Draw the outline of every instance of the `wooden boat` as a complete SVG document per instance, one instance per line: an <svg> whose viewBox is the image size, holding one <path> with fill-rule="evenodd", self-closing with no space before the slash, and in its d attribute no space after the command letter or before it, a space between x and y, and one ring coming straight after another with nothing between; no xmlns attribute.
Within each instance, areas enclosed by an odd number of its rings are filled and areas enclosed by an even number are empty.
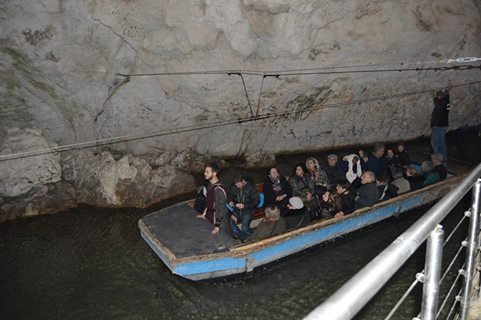
<svg viewBox="0 0 481 320"><path fill-rule="evenodd" d="M241 244L239 241L232 239L226 232L211 236L212 225L206 221L195 217L197 213L192 207L193 201L183 202L148 215L139 220L138 224L143 238L173 273L182 277L196 281L218 278L252 272L256 268L312 247L326 241L354 231L428 203L435 201L443 196L462 179L462 175L448 177L449 178L428 187L403 194L395 198L378 203L371 207L360 209L347 216L314 222L304 227L288 231L282 234L254 242Z"/></svg>

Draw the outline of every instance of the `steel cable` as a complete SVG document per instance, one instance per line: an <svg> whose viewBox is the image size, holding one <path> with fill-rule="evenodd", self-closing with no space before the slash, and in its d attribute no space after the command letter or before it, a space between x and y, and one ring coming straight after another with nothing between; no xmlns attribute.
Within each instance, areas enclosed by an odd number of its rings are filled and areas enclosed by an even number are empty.
<svg viewBox="0 0 481 320"><path fill-rule="evenodd" d="M364 99L355 100L347 102L334 103L302 108L297 110L291 110L262 114L255 117L247 117L235 119L231 119L204 124L196 126L188 126L141 134L126 135L108 138L93 140L82 142L24 152L10 154L4 155L0 155L0 162L47 154L55 152L62 152L81 149L92 148L119 143L176 134L196 131L218 127L229 125L259 121L279 117L283 117L295 114L317 110L343 106L354 105L361 103L388 100L394 98L400 98L413 95L431 92L431 89L422 90L402 93L385 96L381 96ZM481 83L481 81L472 81L467 83L452 85L448 88L455 88L473 85Z"/></svg>

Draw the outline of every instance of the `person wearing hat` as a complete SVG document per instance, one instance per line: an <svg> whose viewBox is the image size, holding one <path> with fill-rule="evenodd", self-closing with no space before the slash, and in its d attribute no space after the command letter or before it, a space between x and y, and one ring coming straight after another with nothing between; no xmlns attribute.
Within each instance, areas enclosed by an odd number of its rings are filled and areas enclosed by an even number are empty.
<svg viewBox="0 0 481 320"><path fill-rule="evenodd" d="M291 213L293 213L293 211L300 210L304 208L304 204L301 198L296 196L294 197L290 197L288 207L290 211L291 209Z"/></svg>
<svg viewBox="0 0 481 320"><path fill-rule="evenodd" d="M433 100L434 108L431 117L431 143L434 154L441 154L443 157L445 167L447 164L447 150L446 141L445 137L449 123L450 99L448 90L435 90Z"/></svg>
<svg viewBox="0 0 481 320"><path fill-rule="evenodd" d="M291 229L307 225L310 221L310 216L309 211L307 211L303 201L300 197L295 196L290 198L287 206L289 210L283 215L286 221L286 229Z"/></svg>

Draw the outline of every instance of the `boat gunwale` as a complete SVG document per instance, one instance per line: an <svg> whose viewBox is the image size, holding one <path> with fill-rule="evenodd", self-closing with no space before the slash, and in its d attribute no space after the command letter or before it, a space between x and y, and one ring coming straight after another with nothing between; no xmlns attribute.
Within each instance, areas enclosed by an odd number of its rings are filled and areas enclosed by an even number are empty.
<svg viewBox="0 0 481 320"><path fill-rule="evenodd" d="M172 261L173 266L180 263L186 263L200 261L205 261L226 258L241 257L269 246L275 245L289 240L295 237L335 224L367 214L375 209L381 208L391 204L404 201L415 195L424 193L434 189L440 188L446 185L451 185L465 177L468 174L461 174L446 179L432 185L427 186L423 188L405 193L394 198L379 202L370 207L368 207L357 210L351 214L340 217L330 219L316 222L303 227L294 229L287 232L257 241L245 243L232 247L228 251L178 258L167 248L161 245L173 257ZM193 200L188 200L175 205L186 203Z"/></svg>
<svg viewBox="0 0 481 320"><path fill-rule="evenodd" d="M157 247L166 257L168 259L171 261L172 265L175 265L175 261L179 260L178 259L175 255L169 248L164 245L155 237L154 237L149 228L144 222L141 218L138 222L138 226L141 231L142 232L147 236L148 236L151 241L154 242Z"/></svg>

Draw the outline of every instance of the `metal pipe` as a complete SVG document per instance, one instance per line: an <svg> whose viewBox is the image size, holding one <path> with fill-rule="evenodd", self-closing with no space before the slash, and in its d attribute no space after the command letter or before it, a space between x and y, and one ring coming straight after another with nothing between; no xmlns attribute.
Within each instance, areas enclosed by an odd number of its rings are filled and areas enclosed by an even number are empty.
<svg viewBox="0 0 481 320"><path fill-rule="evenodd" d="M263 85L265 77L266 76L263 76L261 82L259 94L258 100L257 107L255 115L256 118L259 114L259 112L260 106L261 98L263 90Z"/></svg>
<svg viewBox="0 0 481 320"><path fill-rule="evenodd" d="M444 231L441 225L438 225L430 234L427 241L427 245L425 267L425 278L423 288L423 297L421 311L421 320L435 320L437 315L439 294L439 283L441 271L443 248Z"/></svg>
<svg viewBox="0 0 481 320"><path fill-rule="evenodd" d="M473 192L472 197L473 195L472 204L472 210L473 214L478 216L478 218L481 214L481 178L479 179L478 179L473 189ZM478 290L478 298L481 298L481 274L479 275ZM478 251L480 247L481 249L481 242L478 242ZM480 263L480 265L478 265L478 268L481 268L481 259L479 259ZM481 222L480 224L479 222L480 226L481 228Z"/></svg>
<svg viewBox="0 0 481 320"><path fill-rule="evenodd" d="M470 222L468 236L468 244L466 254L466 264L464 276L463 291L461 303L461 309L460 316L461 320L466 320L468 315L471 293L473 275L475 260L475 256L478 244L479 226L479 217L480 179L477 179L472 192L472 205L470 217Z"/></svg>
<svg viewBox="0 0 481 320"><path fill-rule="evenodd" d="M341 319L350 319L362 309L367 303L384 285L392 276L407 260L425 240L429 234L448 214L471 188L475 182L481 175L481 164L479 164L469 175L427 212L413 225L359 272L346 283L336 292L322 304L313 310L305 319L328 319L332 320Z"/></svg>
<svg viewBox="0 0 481 320"><path fill-rule="evenodd" d="M251 103L250 101L248 92L246 86L245 82L242 71L239 75L241 78L243 86L247 100L249 109L250 111L251 117L254 117L254 115Z"/></svg>

